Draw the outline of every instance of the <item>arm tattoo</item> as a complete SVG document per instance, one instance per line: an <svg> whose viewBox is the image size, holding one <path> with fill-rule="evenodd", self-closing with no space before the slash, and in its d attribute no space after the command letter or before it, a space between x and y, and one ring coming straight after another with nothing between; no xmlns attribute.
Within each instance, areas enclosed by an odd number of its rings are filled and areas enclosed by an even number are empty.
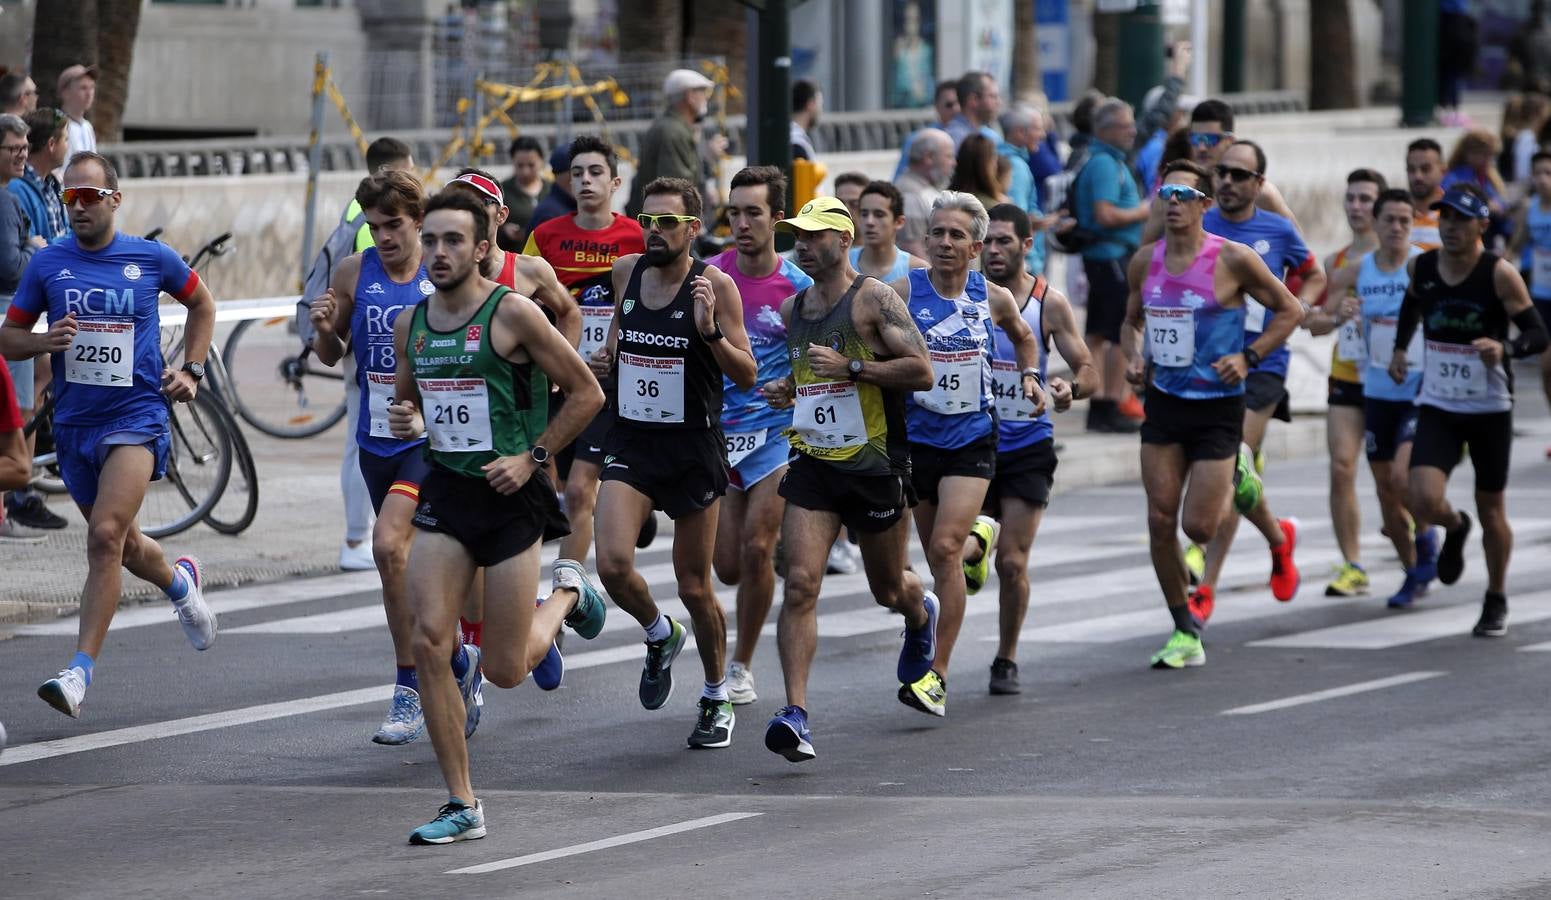
<svg viewBox="0 0 1551 900"><path fill-rule="evenodd" d="M922 355L928 353L924 338L909 315L908 311L895 292L890 287L885 295L882 291L876 292L874 298L878 304L884 327L898 331L904 341L909 344Z"/></svg>

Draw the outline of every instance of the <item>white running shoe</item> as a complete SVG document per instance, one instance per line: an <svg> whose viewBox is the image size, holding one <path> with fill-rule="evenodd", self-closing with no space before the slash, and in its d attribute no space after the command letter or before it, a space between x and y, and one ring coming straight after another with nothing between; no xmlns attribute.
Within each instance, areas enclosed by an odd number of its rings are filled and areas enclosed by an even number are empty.
<svg viewBox="0 0 1551 900"><path fill-rule="evenodd" d="M854 575L860 568L858 559L853 554L849 543L842 534L832 546L827 559L826 574Z"/></svg>
<svg viewBox="0 0 1551 900"><path fill-rule="evenodd" d="M37 691L38 696L57 710L73 718L79 718L79 707L83 700L86 687L84 673L78 667L72 667L62 671L55 677L43 683Z"/></svg>
<svg viewBox="0 0 1551 900"><path fill-rule="evenodd" d="M758 698L755 689L751 670L739 662L730 662L726 674L726 686L730 702L734 705L745 705L755 703Z"/></svg>
<svg viewBox="0 0 1551 900"><path fill-rule="evenodd" d="M340 569L346 571L363 571L375 569L376 565L369 542L363 541L353 547L346 541L341 544L338 564Z"/></svg>
<svg viewBox="0 0 1551 900"><path fill-rule="evenodd" d="M421 736L425 723L421 702L418 693L413 689L403 685L395 685L395 690L390 710L385 720L372 739L374 743L386 745L400 745L409 743Z"/></svg>
<svg viewBox="0 0 1551 900"><path fill-rule="evenodd" d="M202 595L202 575L198 560L189 556L184 556L175 561L174 566L182 569L190 584L188 592L182 603L174 603L176 614L192 646L198 651L204 651L212 645L218 632L216 616L206 603Z"/></svg>

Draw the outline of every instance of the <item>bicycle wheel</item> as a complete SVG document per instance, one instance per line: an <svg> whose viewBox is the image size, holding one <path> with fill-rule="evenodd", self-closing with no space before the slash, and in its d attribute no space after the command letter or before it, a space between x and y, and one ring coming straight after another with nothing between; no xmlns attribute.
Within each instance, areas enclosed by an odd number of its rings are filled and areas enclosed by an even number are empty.
<svg viewBox="0 0 1551 900"><path fill-rule="evenodd" d="M217 403L216 407L232 437L233 465L230 479L220 497L204 518L204 522L218 532L227 535L238 535L249 527L256 516L259 503L259 487L257 471L253 455L236 419L224 406Z"/></svg>
<svg viewBox="0 0 1551 900"><path fill-rule="evenodd" d="M346 415L344 378L341 372L319 365L308 353L300 351L288 317L241 321L227 340L224 355L230 378L230 392L240 417L266 434L285 439L310 437L330 428Z"/></svg>
<svg viewBox="0 0 1551 900"><path fill-rule="evenodd" d="M201 391L190 404L172 403L169 421L171 436L166 473L162 479L150 483L139 513L140 530L150 537L161 538L182 532L201 520L219 500L228 482L233 464L233 439L226 415L213 397Z"/></svg>

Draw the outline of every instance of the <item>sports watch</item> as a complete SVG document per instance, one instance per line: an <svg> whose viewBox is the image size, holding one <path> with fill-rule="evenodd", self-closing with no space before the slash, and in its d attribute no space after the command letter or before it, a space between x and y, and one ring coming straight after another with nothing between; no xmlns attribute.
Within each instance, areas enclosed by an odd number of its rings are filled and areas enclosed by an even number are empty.
<svg viewBox="0 0 1551 900"><path fill-rule="evenodd" d="M848 376L851 381L856 381L862 373L864 365L863 361L859 359L850 359L848 362Z"/></svg>
<svg viewBox="0 0 1551 900"><path fill-rule="evenodd" d="M534 462L540 465L546 464L550 458L550 453L546 448L541 445L534 445L530 450L530 456Z"/></svg>
<svg viewBox="0 0 1551 900"><path fill-rule="evenodd" d="M187 360L180 370L187 373L193 378L196 383L200 383L205 376L205 366L201 363Z"/></svg>

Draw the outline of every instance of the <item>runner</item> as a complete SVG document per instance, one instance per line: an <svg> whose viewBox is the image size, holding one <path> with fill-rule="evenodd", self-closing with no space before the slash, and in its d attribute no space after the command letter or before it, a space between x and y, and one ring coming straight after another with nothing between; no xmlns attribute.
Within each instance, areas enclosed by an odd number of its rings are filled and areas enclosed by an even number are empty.
<svg viewBox="0 0 1551 900"><path fill-rule="evenodd" d="M933 375L927 347L901 298L884 284L856 273L847 260L855 229L843 203L834 197L819 197L804 206L796 218L782 220L775 227L795 234L794 258L815 283L782 304L793 376L767 383L762 390L773 407L795 409L789 437L794 453L779 490L787 502L781 538L786 560L784 595L777 631L787 702L767 724L764 746L795 763L816 758L808 725L807 686L817 643L816 606L830 548L844 526L856 530L869 588L878 604L905 616L906 630L896 673L899 682L910 685L931 670L939 605L907 563L908 520L903 511L916 502L909 483L910 460L904 420L904 393L933 387Z"/></svg>
<svg viewBox="0 0 1551 900"><path fill-rule="evenodd" d="M907 395L905 406L913 490L920 503L914 509L915 526L931 569L940 609L933 666L917 680L900 685L899 701L931 715L945 716L949 659L964 617L967 586L964 567L964 543L984 503L995 468L997 447L997 415L993 398L991 325L1003 329L1012 348L1018 375L1012 386L1017 407L1037 418L1045 413L1045 396L1039 375L1040 345L1011 292L968 267L980 255L990 220L979 200L967 193L944 191L934 203L925 243L931 257L931 268L915 270L891 287L907 300L908 310L925 338L934 371L934 387Z"/></svg>
<svg viewBox="0 0 1551 900"><path fill-rule="evenodd" d="M1368 593L1369 579L1360 559L1360 509L1356 492L1356 465L1364 446L1363 375L1357 364L1367 357L1360 316L1350 306L1343 311L1343 302L1352 296L1350 289L1340 294L1329 286L1304 323L1315 336L1337 332L1332 348L1327 400L1327 445L1329 461L1329 505L1334 535L1344 561L1325 590L1326 596L1355 596ZM1351 243L1327 257L1324 267L1333 283L1338 272L1351 267L1379 246L1374 227L1374 202L1388 187L1382 175L1370 169L1356 169L1347 176L1343 207L1352 236Z"/></svg>
<svg viewBox="0 0 1551 900"><path fill-rule="evenodd" d="M1128 266L1129 293L1125 347L1132 384L1147 384L1147 418L1141 433L1141 471L1147 499L1151 557L1174 627L1171 638L1150 660L1155 669L1205 665L1200 621L1188 605L1186 570L1176 537L1181 525L1189 539L1203 544L1211 542L1242 485L1254 476L1239 450L1245 419L1245 382L1253 362L1274 353L1297 325L1298 302L1251 248L1206 232L1201 225L1215 185L1205 169L1191 161L1179 160L1167 164L1157 198L1167 211L1165 240L1141 247ZM1246 294L1270 311L1264 331L1248 343L1244 326Z"/></svg>
<svg viewBox="0 0 1551 900"><path fill-rule="evenodd" d="M1016 651L1029 600L1028 557L1051 493L1056 465L1052 424L1048 414L1035 416L1021 394L1015 344L1001 327L993 325L993 392L999 423L995 473L986 497L985 514L978 517L964 548L964 572L969 593L977 593L989 574L991 552L995 550L1000 589L999 641L997 654L991 665L989 690L993 694L1020 693ZM1015 204L998 204L989 211L990 223L980 263L988 279L1021 300L1021 312L1039 347L1039 374L1054 410L1065 413L1073 400L1088 396L1097 388L1098 374L1066 297L1024 267L1036 234L1026 213ZM1051 340L1074 373L1072 380L1046 377Z"/></svg>
<svg viewBox="0 0 1551 900"><path fill-rule="evenodd" d="M863 188L858 204L860 217L858 223L862 237L862 246L851 248L848 261L860 272L890 284L905 278L911 269L926 267L927 262L896 246L896 235L905 223L903 194L891 182L875 180L870 182Z"/></svg>
<svg viewBox="0 0 1551 900"><path fill-rule="evenodd" d="M1409 366L1407 349L1419 324L1423 334L1425 362L1418 402L1420 407L1410 463L1407 503L1419 531L1441 524L1446 534L1437 565L1437 578L1446 585L1454 584L1462 575L1464 545L1472 526L1470 515L1451 506L1445 495L1448 477L1467 448L1475 471L1476 510L1481 521L1488 579L1481 615L1472 632L1477 637L1502 637L1507 629L1506 575L1513 540L1504 501L1512 443L1512 380L1505 361L1539 354L1549 347L1546 329L1515 266L1481 249L1490 214L1485 195L1472 184L1452 186L1432 208L1439 211L1440 250L1425 252L1408 263L1410 285L1400 312L1388 374L1397 383L1404 382ZM1508 340L1509 320L1520 329L1519 337Z"/></svg>
<svg viewBox="0 0 1551 900"><path fill-rule="evenodd" d="M691 618L705 676L697 722L687 742L692 749L729 747L735 722L725 679L726 622L710 578L720 499L728 484L727 460L720 423L724 377L745 392L754 385L758 370L743 323L743 305L733 279L688 254L701 225L701 197L694 185L682 179L660 178L645 186L640 220L647 233L646 253L621 256L614 264L612 282L619 304L600 358L613 364L616 417L605 439L605 458L596 512L598 572L615 604L636 619L646 632L646 654L638 694L644 709L657 710L669 700L673 685L671 666L688 638L685 627L661 613L635 563L636 538L657 508L674 520L673 558L678 594Z"/></svg>
<svg viewBox="0 0 1551 900"><path fill-rule="evenodd" d="M1551 152L1538 152L1531 159L1533 194L1524 203L1509 246L1509 257L1513 258L1528 249L1530 261L1530 288L1532 300L1543 322L1551 323ZM1539 360L1542 388L1547 400L1551 404L1551 353L1546 353ZM1545 453L1551 459L1551 446Z"/></svg>
<svg viewBox="0 0 1551 900"><path fill-rule="evenodd" d="M1292 601L1301 583L1294 558L1299 524L1295 518L1278 519L1269 509L1253 459L1259 454L1270 419L1291 420L1285 381L1290 355L1283 336L1264 359L1251 346L1274 319L1274 313L1252 299L1245 303L1245 355L1251 367L1244 384L1244 422L1242 437L1246 445L1237 464L1242 473L1234 505L1264 535L1271 553L1271 590L1278 601ZM1215 168L1215 205L1204 213L1201 224L1207 232L1246 245L1259 254L1273 273L1284 279L1294 272L1305 272L1300 290L1305 301L1288 312L1299 325L1308 308L1307 298L1318 298L1325 289L1326 277L1292 221L1254 205L1266 171L1264 152L1254 142L1237 141L1221 154L1221 161ZM1210 616L1215 602L1215 589L1238 526L1238 516L1228 515L1205 551L1205 571L1191 597L1192 609L1204 623Z"/></svg>
<svg viewBox="0 0 1551 900"><path fill-rule="evenodd" d="M170 445L168 402L192 402L202 378L214 322L215 305L209 289L169 246L117 233L114 218L123 198L112 163L94 152L76 153L64 171L62 196L74 234L37 251L24 273L0 331L0 354L15 361L51 352L56 401L53 423L58 465L65 484L88 524L87 563L76 654L63 670L38 689L39 696L60 712L76 718L121 595L122 568L165 592L189 641L197 651L209 649L217 634L216 618L201 596L202 573L197 560L185 555L169 566L158 543L141 533L135 520L149 482L163 477ZM157 298L163 290L188 309L184 337L186 362L180 371L164 367ZM45 334L33 334L32 326L45 311L51 325Z"/></svg>
<svg viewBox="0 0 1551 900"><path fill-rule="evenodd" d="M1341 297L1341 318L1360 321L1366 349L1363 388L1367 454L1385 528L1405 569L1405 579L1399 591L1388 599L1389 608L1410 608L1415 598L1424 595L1437 569L1437 538L1433 529L1418 529L1413 540L1411 519L1405 508L1408 467L1417 420L1416 399L1422 376L1421 334L1414 335L1407 355L1411 365L1404 380L1397 385L1387 376L1396 324L1408 283L1407 261L1422 252L1409 243L1413 217L1411 194L1399 188L1382 193L1373 207L1380 247L1361 257L1358 263L1340 271L1331 279L1331 293Z"/></svg>
<svg viewBox="0 0 1551 900"><path fill-rule="evenodd" d="M1441 145L1429 138L1419 138L1408 145L1406 159L1407 178L1415 209L1412 237L1413 244L1424 251L1440 249L1439 214L1434 206L1444 194L1441 185L1445 172Z"/></svg>
<svg viewBox="0 0 1551 900"><path fill-rule="evenodd" d="M613 265L620 257L645 251L642 227L634 220L613 211L613 199L620 186L616 153L609 143L589 134L573 139L569 147L570 184L577 200L577 212L545 221L533 229L523 250L527 256L541 256L552 265L560 281L578 302L583 322L578 350L608 391L607 365L598 361L614 317L616 301L612 279ZM594 512L603 460L603 443L614 417L611 402L587 427L577 441L556 453L556 468L565 486L565 507L572 532L561 542L561 557L585 563L592 544Z"/></svg>
<svg viewBox="0 0 1551 900"><path fill-rule="evenodd" d="M547 653L564 622L589 640L601 630L606 615L602 598L590 589L568 591L567 602L547 602L534 612L542 541L564 534L565 523L544 467L549 447L570 441L604 401L582 360L532 302L479 275L478 264L488 251L489 220L485 205L461 190L444 190L428 201L422 231L423 255L435 292L395 322L396 402L389 410L390 433L402 440L425 438L430 467L413 521L418 531L409 556L408 581L414 613L413 649L425 719L450 796L435 818L410 833L411 844L434 844L484 837L486 812L471 787L465 730L475 711L474 690L485 677L501 688L515 687ZM484 649L460 642L456 624L461 597L480 566L491 602L486 612ZM570 404L545 427L550 378L570 395ZM556 588L560 590L564 561L556 563Z"/></svg>
<svg viewBox="0 0 1551 900"><path fill-rule="evenodd" d="M735 649L726 674L729 702L739 706L757 701L752 672L753 654L773 601L775 574L772 560L786 502L777 491L791 450L785 432L791 425L791 411L771 408L757 388L743 390L724 378L721 423L730 473L730 488L719 517L713 563L717 575L724 583L737 586ZM730 276L742 300L744 321L758 366L757 384L791 376L786 347L786 330L779 311L784 300L813 283L795 264L775 253L773 224L783 217L787 180L777 167L760 166L741 169L731 180L728 213L735 246L707 262Z"/></svg>

